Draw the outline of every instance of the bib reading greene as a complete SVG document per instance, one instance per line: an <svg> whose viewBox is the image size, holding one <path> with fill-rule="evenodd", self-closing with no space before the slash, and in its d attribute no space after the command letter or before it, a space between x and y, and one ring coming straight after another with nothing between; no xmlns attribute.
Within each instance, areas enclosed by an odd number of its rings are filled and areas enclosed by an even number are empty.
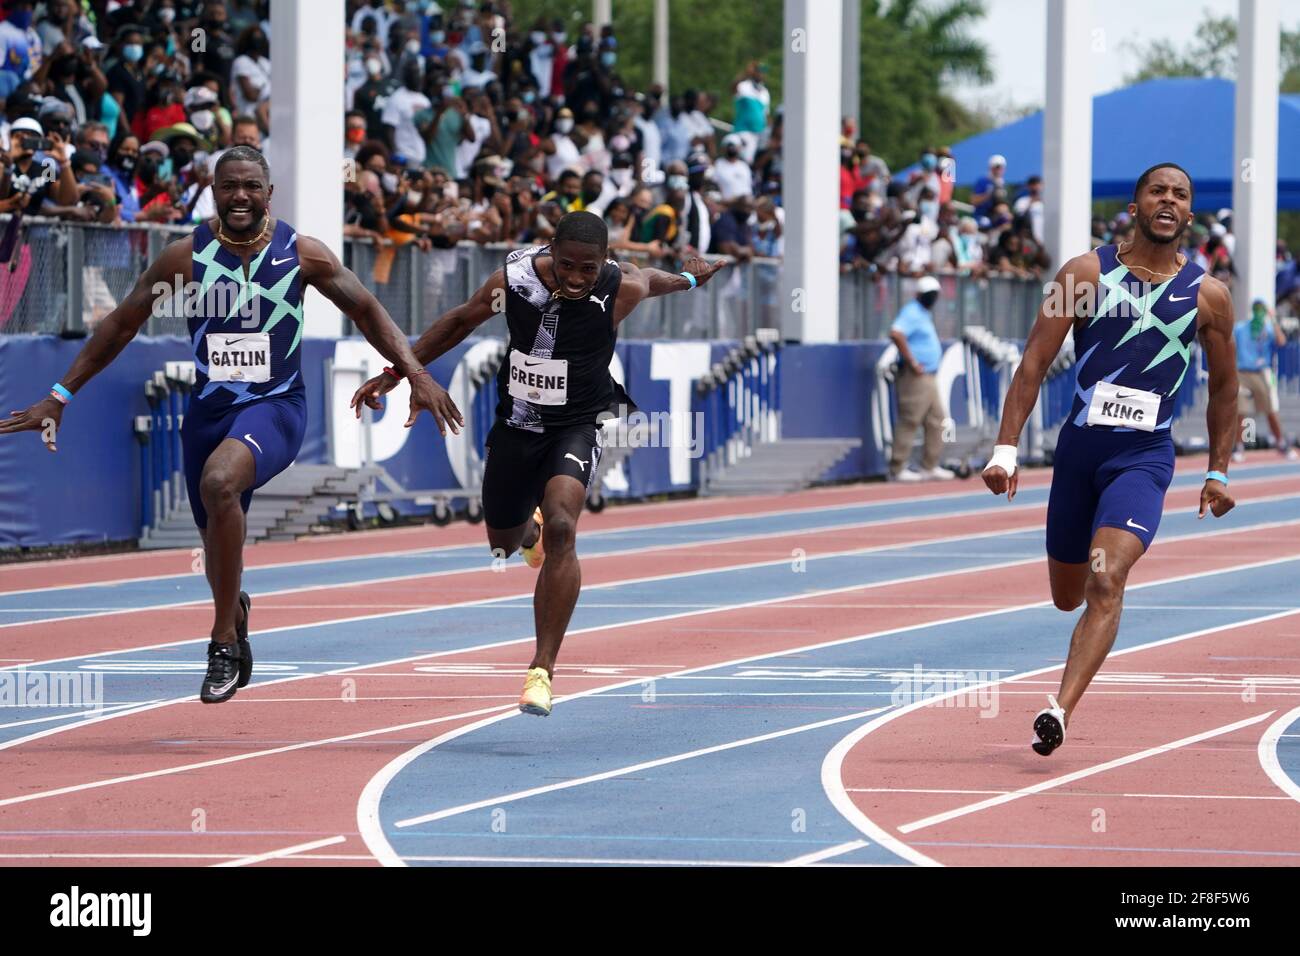
<svg viewBox="0 0 1300 956"><path fill-rule="evenodd" d="M1117 431L1168 431L1174 414L1174 398L1188 373L1196 330L1197 298L1204 271L1190 259L1175 276L1157 285L1139 280L1119 261L1114 244L1097 248L1100 270L1095 316L1075 328L1076 375L1075 397L1069 419L1075 425Z"/></svg>
<svg viewBox="0 0 1300 956"><path fill-rule="evenodd" d="M249 262L249 279L245 281L241 259L218 242L206 221L194 229L192 267L200 295L186 303L187 324L195 355L196 379L193 401L200 402L205 411L219 411L268 397L303 389L299 346L303 330L302 296L295 230L284 221L277 221L270 242Z"/></svg>
<svg viewBox="0 0 1300 956"><path fill-rule="evenodd" d="M592 291L582 300L554 297L543 283L536 270L536 257L549 252L549 246L539 245L511 252L505 261L506 311L510 350L498 374L498 419L513 427L535 432L563 426L595 423L602 414L614 410L621 401L632 408L630 400L608 372L617 336L612 317L623 274L615 260L607 258Z"/></svg>

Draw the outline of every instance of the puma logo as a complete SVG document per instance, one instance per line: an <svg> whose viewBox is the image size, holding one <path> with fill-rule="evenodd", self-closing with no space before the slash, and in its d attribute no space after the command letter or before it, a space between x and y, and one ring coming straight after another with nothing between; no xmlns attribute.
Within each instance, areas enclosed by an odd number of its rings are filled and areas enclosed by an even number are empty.
<svg viewBox="0 0 1300 956"><path fill-rule="evenodd" d="M585 469L587 465L587 462L580 459L571 453L566 453L565 458L571 459L578 463L585 474Z"/></svg>
<svg viewBox="0 0 1300 956"><path fill-rule="evenodd" d="M598 298L593 294L589 297L589 301L598 303L604 312L606 309L606 302L609 297L608 293L605 297Z"/></svg>

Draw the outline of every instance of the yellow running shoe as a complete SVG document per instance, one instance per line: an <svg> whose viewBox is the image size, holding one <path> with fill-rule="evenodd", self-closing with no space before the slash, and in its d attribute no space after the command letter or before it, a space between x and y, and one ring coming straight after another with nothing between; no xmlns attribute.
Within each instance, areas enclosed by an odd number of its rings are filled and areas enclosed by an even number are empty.
<svg viewBox="0 0 1300 956"><path fill-rule="evenodd" d="M530 668L527 674L523 691L519 703L519 710L523 713L539 716L550 716L552 701L551 681L546 668Z"/></svg>
<svg viewBox="0 0 1300 956"><path fill-rule="evenodd" d="M538 527L538 537L533 546L521 549L521 553L528 566L538 570L544 562L545 556L542 537L543 516L539 506L534 512L533 519Z"/></svg>

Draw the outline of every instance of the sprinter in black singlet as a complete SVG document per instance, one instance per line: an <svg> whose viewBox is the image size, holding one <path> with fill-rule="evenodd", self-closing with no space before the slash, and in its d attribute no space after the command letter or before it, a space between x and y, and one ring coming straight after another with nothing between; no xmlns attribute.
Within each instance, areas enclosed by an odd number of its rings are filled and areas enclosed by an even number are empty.
<svg viewBox="0 0 1300 956"><path fill-rule="evenodd" d="M609 372L619 325L644 298L690 290L705 282L727 263L692 259L681 274L639 268L607 257L607 229L600 216L576 211L560 219L553 242L510 252L504 265L465 304L447 312L423 334L413 349L418 361L427 365L463 340L470 332L504 308L509 331L509 352L498 376L497 420L489 435L482 496L489 543L494 555L509 556L519 549L530 566L541 569L535 593L536 648L519 705L522 712L545 716L551 711L551 680L558 652L579 594L581 576L574 546L577 522L600 455L599 418L631 408L631 401ZM380 397L398 383L397 375L385 372L362 385L351 401L360 416L362 403L381 409Z"/></svg>

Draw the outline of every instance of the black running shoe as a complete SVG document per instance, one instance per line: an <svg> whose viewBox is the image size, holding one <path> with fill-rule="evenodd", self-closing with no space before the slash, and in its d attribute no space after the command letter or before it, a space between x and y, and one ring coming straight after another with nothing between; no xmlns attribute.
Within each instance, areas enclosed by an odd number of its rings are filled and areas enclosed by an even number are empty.
<svg viewBox="0 0 1300 956"><path fill-rule="evenodd" d="M241 591L239 595L239 602L244 614L243 621L237 628L237 638L241 656L237 688L244 688L250 681L254 663L252 651L248 639L248 617L251 606L251 599L246 592Z"/></svg>
<svg viewBox="0 0 1300 956"><path fill-rule="evenodd" d="M1033 726L1035 737L1031 744L1034 751L1043 756L1048 756L1063 743L1065 735L1065 713L1054 697L1048 695L1050 707L1039 712L1035 717Z"/></svg>
<svg viewBox="0 0 1300 956"><path fill-rule="evenodd" d="M238 643L224 644L213 641L208 644L208 667L201 689L200 698L202 702L212 704L224 702L235 694L238 684L241 667L242 654Z"/></svg>

